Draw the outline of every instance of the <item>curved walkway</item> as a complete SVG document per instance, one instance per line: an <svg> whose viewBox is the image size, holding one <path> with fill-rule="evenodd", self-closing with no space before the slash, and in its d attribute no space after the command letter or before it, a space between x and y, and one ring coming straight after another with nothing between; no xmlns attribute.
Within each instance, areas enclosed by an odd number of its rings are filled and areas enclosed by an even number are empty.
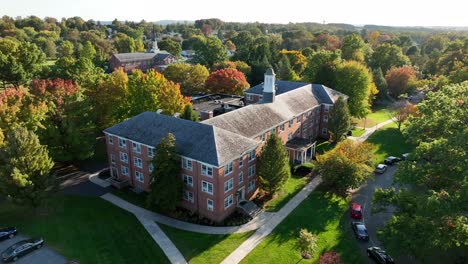
<svg viewBox="0 0 468 264"><path fill-rule="evenodd" d="M384 126L393 122L395 121L393 119L389 119L389 120L379 123L376 125L370 128L367 128L365 133L359 137L353 137L351 136L347 138L354 140L361 142L365 141L366 139L378 129Z"/></svg>

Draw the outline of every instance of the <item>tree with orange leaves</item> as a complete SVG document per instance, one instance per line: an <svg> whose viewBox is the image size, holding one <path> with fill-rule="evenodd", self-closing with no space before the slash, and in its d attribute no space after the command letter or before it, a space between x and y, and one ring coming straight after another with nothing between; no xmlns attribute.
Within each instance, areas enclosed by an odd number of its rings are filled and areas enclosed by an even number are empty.
<svg viewBox="0 0 468 264"><path fill-rule="evenodd" d="M229 68L225 69L218 70L210 74L210 75L206 81L206 86L209 91L213 93L220 93L231 94L242 95L245 90L250 87L249 83L247 82L245 77L243 73L235 69Z"/></svg>

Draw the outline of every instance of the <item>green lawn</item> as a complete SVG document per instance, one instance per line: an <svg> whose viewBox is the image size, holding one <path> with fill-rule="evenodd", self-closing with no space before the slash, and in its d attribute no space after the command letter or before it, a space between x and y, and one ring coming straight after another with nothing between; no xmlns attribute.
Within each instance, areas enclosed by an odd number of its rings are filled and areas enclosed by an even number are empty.
<svg viewBox="0 0 468 264"><path fill-rule="evenodd" d="M241 263L295 263L314 262L318 260L320 254L330 250L334 250L341 254L344 263L365 263L365 259L354 240L349 227L348 216L347 212L348 204L346 200L319 190L316 190L305 200L279 225L274 229L272 233L253 250ZM295 246L300 228L306 228L311 232L318 235L318 251L311 260L302 260L299 250Z"/></svg>
<svg viewBox="0 0 468 264"><path fill-rule="evenodd" d="M366 131L365 129L360 128L356 128L352 130L352 136L355 137L359 137L363 135Z"/></svg>
<svg viewBox="0 0 468 264"><path fill-rule="evenodd" d="M335 146L329 143L331 142L327 141L323 141L321 142L317 142L318 144L316 145L315 152L318 154L323 154L328 151L332 149Z"/></svg>
<svg viewBox="0 0 468 264"><path fill-rule="evenodd" d="M190 263L194 263L207 264L212 263L214 264L219 263L224 259L255 231L240 234L220 235L214 235L195 233L181 230L160 224L158 224L181 252L185 258Z"/></svg>
<svg viewBox="0 0 468 264"><path fill-rule="evenodd" d="M128 189L123 189L121 190L117 189L113 189L111 193L115 195L126 201L143 208L150 209L147 207L146 200L147 194L143 192L138 194Z"/></svg>
<svg viewBox="0 0 468 264"><path fill-rule="evenodd" d="M377 146L376 155L376 163L382 163L384 159L388 156L395 156L400 157L404 153L412 152L415 148L410 144L406 143L401 133L398 129L396 123L391 123L374 132L366 141Z"/></svg>
<svg viewBox="0 0 468 264"><path fill-rule="evenodd" d="M302 177L294 175L288 179L288 180L283 188L283 190L279 192L278 196L276 197L265 206L265 211L271 212L275 212L278 211L293 197L307 184L307 177Z"/></svg>
<svg viewBox="0 0 468 264"><path fill-rule="evenodd" d="M364 127L368 128L374 126L379 123L383 122L391 118L392 116L392 110L389 108L381 108L377 110L376 110L369 114L368 114L366 118L360 119L354 119L353 122L355 122L357 127Z"/></svg>
<svg viewBox="0 0 468 264"><path fill-rule="evenodd" d="M67 196L53 196L46 206L34 215L30 209L15 206L5 202L0 205L0 222L2 226L16 226L20 233L31 236L40 236L44 238L47 244L69 259L77 260L82 264L106 263L110 264L123 263L169 263L164 254L144 228L133 215L99 198L91 197Z"/></svg>

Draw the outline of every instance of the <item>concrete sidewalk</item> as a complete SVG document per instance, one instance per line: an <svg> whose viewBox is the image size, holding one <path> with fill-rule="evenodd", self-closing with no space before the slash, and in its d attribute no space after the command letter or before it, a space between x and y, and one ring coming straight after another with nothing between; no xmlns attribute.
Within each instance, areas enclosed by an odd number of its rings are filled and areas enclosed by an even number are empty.
<svg viewBox="0 0 468 264"><path fill-rule="evenodd" d="M374 126L370 128L367 128L365 133L359 137L353 137L351 136L347 138L354 140L361 142L363 142L371 135L377 130L382 127L395 121L392 119L388 119L390 120L385 121Z"/></svg>
<svg viewBox="0 0 468 264"><path fill-rule="evenodd" d="M277 225L281 223L300 203L309 196L309 195L322 181L321 177L317 176L307 185L295 196L278 212L274 214L266 224L262 226L251 236L245 241L234 251L226 258L220 263L225 264L229 264L238 263L251 251L269 235Z"/></svg>

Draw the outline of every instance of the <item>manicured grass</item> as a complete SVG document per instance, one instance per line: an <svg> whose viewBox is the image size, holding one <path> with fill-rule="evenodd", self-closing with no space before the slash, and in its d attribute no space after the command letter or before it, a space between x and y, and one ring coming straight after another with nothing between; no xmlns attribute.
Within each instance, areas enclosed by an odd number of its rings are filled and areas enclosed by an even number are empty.
<svg viewBox="0 0 468 264"><path fill-rule="evenodd" d="M195 233L181 230L159 224L159 225L180 251L188 262L193 264L198 263L202 264L219 263L233 251L253 233L254 231L240 234L220 235L214 235Z"/></svg>
<svg viewBox="0 0 468 264"><path fill-rule="evenodd" d="M365 129L360 128L356 128L352 130L352 136L355 137L359 137L363 135L366 131Z"/></svg>
<svg viewBox="0 0 468 264"><path fill-rule="evenodd" d="M394 156L401 157L401 154L410 152L414 150L414 146L410 144L406 143L404 137L398 129L396 123L391 123L374 132L366 141L377 146L377 149L375 153L375 163L382 163L386 157L390 156Z"/></svg>
<svg viewBox="0 0 468 264"><path fill-rule="evenodd" d="M45 207L35 214L28 209L12 205L5 202L0 204L0 222L2 226L16 226L21 234L32 236L40 236L44 238L46 243L68 259L78 260L81 264L94 263L112 264L121 263L170 263L163 252L153 240L144 228L133 215L99 198L91 197L67 196L53 196Z"/></svg>
<svg viewBox="0 0 468 264"><path fill-rule="evenodd" d="M274 229L272 233L253 250L241 263L295 263L314 262L318 260L319 255L327 251L334 250L340 254L345 263L366 263L364 256L359 249L350 231L347 212L348 204L345 199L329 194L319 190L316 190L305 200L279 225ZM296 246L296 243L300 229L305 228L318 236L318 250L311 260L302 260L300 253Z"/></svg>
<svg viewBox="0 0 468 264"><path fill-rule="evenodd" d="M292 175L288 180L283 188L283 190L279 192L279 194L265 206L265 211L272 212L277 212L293 197L307 184L307 177Z"/></svg>
<svg viewBox="0 0 468 264"><path fill-rule="evenodd" d="M376 110L371 113L367 115L367 118L359 119L354 119L353 122L355 122L357 127L364 127L369 128L376 125L377 124L383 122L392 118L392 114L391 114L393 110L389 108L383 108Z"/></svg>
<svg viewBox="0 0 468 264"><path fill-rule="evenodd" d="M131 190L127 188L125 189L120 189L122 190L116 189L112 189L112 193L120 198L133 204L143 208L150 209L147 207L146 200L147 194L143 192L144 193L136 193L131 191Z"/></svg>

